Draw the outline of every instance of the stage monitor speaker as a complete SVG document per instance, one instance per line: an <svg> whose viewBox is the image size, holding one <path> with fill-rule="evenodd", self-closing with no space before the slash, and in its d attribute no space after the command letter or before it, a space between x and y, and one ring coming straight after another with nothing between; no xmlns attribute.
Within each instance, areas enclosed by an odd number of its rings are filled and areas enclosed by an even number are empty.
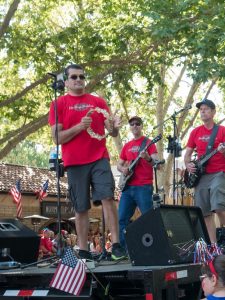
<svg viewBox="0 0 225 300"><path fill-rule="evenodd" d="M143 266L149 266L168 265L186 263L192 263L194 259L194 250L195 244L201 237L207 244L211 244L208 233L200 207L189 206L163 205L161 207L154 209L153 208L141 216L126 228L125 236L129 255L132 263L132 265Z"/></svg>
<svg viewBox="0 0 225 300"><path fill-rule="evenodd" d="M12 259L20 263L31 263L37 261L38 255L39 245L40 239L38 235L32 230L23 224L19 221L14 219L0 219L0 261L4 261Z"/></svg>

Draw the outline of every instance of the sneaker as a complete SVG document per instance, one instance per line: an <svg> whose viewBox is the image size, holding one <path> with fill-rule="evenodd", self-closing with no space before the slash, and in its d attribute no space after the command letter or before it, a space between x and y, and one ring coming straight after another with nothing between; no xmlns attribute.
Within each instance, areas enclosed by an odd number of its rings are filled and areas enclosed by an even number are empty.
<svg viewBox="0 0 225 300"><path fill-rule="evenodd" d="M93 260L93 258L90 252L86 250L81 250L80 248L79 253L79 258L89 260Z"/></svg>
<svg viewBox="0 0 225 300"><path fill-rule="evenodd" d="M127 258L126 251L123 249L119 243L114 243L112 246L112 252L111 256L112 260L121 260Z"/></svg>

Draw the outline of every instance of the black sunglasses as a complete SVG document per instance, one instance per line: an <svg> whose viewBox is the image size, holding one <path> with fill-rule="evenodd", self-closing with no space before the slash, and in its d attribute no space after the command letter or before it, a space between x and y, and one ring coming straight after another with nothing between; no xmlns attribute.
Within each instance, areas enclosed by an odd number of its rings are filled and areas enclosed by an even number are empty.
<svg viewBox="0 0 225 300"><path fill-rule="evenodd" d="M80 80L84 80L85 79L85 75L81 75L83 74L79 75L72 75L68 78L74 80L77 80L78 77Z"/></svg>
<svg viewBox="0 0 225 300"><path fill-rule="evenodd" d="M132 122L134 123L130 123L130 126L135 126L133 125L140 126L141 126L141 123L137 122Z"/></svg>

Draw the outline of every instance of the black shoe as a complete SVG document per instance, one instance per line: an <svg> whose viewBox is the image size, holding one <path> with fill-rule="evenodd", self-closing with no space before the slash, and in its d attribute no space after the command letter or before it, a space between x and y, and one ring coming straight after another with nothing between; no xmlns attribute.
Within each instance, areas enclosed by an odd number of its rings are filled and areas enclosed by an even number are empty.
<svg viewBox="0 0 225 300"><path fill-rule="evenodd" d="M86 250L79 250L79 254L78 255L80 256L78 257L82 259L93 260L93 258L90 252Z"/></svg>
<svg viewBox="0 0 225 300"><path fill-rule="evenodd" d="M123 249L119 243L114 243L112 246L112 252L111 256L112 260L119 260L126 259L127 257L125 249Z"/></svg>

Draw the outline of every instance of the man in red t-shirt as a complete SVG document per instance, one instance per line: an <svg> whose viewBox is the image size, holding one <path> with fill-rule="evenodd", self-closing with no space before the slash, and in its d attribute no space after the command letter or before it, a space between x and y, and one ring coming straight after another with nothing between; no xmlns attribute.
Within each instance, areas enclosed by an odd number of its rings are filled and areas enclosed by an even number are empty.
<svg viewBox="0 0 225 300"><path fill-rule="evenodd" d="M128 224L135 211L137 206L142 214L148 211L152 206L153 182L153 165L154 161L158 159L156 146L153 143L147 150L146 152L141 152L141 157L135 167L134 172L131 178L127 183L127 187L123 191L120 198L118 211L119 215L119 230L120 242L123 247L126 248L125 238L124 231ZM118 164L117 169L126 176L129 172L128 168L131 162L136 159L139 154L140 148L145 138L142 133L143 125L143 120L139 117L135 116L129 120L130 128L134 138L123 146ZM149 139L146 139L146 145L151 142Z"/></svg>
<svg viewBox="0 0 225 300"><path fill-rule="evenodd" d="M116 208L113 199L115 185L109 162L109 156L106 145L105 127L111 136L117 136L120 125L120 118L116 116L112 116L105 100L99 97L85 93L85 77L83 68L80 65L72 64L65 69L65 85L68 90L68 94L60 97L50 105L49 122L52 129L52 137L56 143L55 111L57 112L58 122L58 141L62 146L62 158L67 172L70 198L74 206L76 214L76 219L75 219L79 245L79 255L81 258L92 259L91 255L88 251L88 236L89 224L88 211L91 207L90 202L90 186L92 190L92 199L95 204L101 202L105 219L108 223L112 236L113 243L112 250L112 258L115 260L125 257L125 253L118 241L118 225Z"/></svg>
<svg viewBox="0 0 225 300"><path fill-rule="evenodd" d="M195 189L195 205L199 206L202 210L212 244L216 242L216 229L213 212L218 215L221 224L225 224L225 149L223 145L225 142L225 127L220 125L218 129L212 150L216 149L220 150L216 154L209 159L206 165L205 174L201 176L200 180ZM196 169L195 165L192 161L192 154L195 149L197 151L198 159L206 153L206 149L215 123L214 118L216 111L214 102L208 99L203 100L195 105L199 110L203 125L199 126L192 131L189 138L184 159L187 170L190 173L195 173Z"/></svg>

